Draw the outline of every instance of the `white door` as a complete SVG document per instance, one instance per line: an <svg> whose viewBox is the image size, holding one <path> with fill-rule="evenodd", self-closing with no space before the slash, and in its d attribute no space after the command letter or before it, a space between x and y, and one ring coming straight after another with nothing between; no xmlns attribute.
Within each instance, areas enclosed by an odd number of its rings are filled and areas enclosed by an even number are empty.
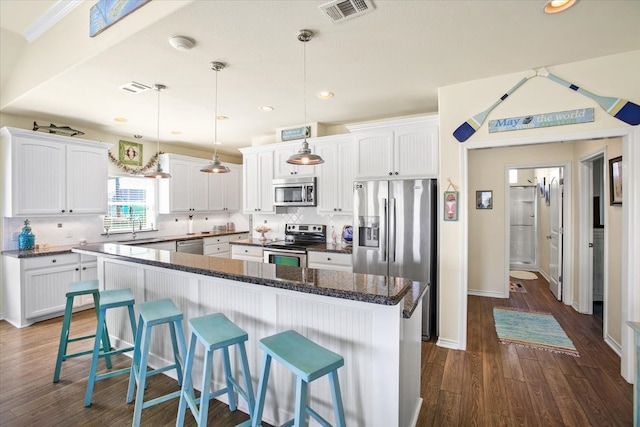
<svg viewBox="0 0 640 427"><path fill-rule="evenodd" d="M558 300L562 299L562 233L562 204L563 200L562 193L562 189L559 176L552 176L549 190L550 210L549 208L550 218L550 290Z"/></svg>

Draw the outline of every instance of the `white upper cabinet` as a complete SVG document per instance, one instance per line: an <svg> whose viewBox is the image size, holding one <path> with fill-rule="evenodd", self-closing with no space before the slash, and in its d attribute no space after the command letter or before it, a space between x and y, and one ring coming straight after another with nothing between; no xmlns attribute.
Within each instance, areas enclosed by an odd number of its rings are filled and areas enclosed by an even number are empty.
<svg viewBox="0 0 640 427"><path fill-rule="evenodd" d="M381 122L347 126L353 135L356 146L356 179L400 179L423 178L436 178L438 174L438 115L432 115Z"/></svg>
<svg viewBox="0 0 640 427"><path fill-rule="evenodd" d="M287 142L286 145L282 145L274 150L274 178L287 178L295 176L316 176L316 167L312 165L306 166L301 166L290 164L286 162L289 157L297 153L302 148L302 141L296 141L295 143L291 142ZM312 153L316 153L315 147L312 143L308 143Z"/></svg>
<svg viewBox="0 0 640 427"><path fill-rule="evenodd" d="M199 171L208 163L206 160L171 154L161 154L160 159L163 170L171 174L171 178L159 180L159 210L160 214L175 213L184 213L207 212L209 200L209 174Z"/></svg>
<svg viewBox="0 0 640 427"><path fill-rule="evenodd" d="M318 186L318 201L317 212L323 214L351 214L353 210L353 181L355 177L354 163L355 159L355 148L350 134L318 138L315 143L316 153L324 159L324 163L317 166Z"/></svg>
<svg viewBox="0 0 640 427"><path fill-rule="evenodd" d="M209 199L208 206L210 211L238 211L240 208L240 193L242 190L240 186L242 170L240 166L225 164L231 169L229 173L220 174L212 173L207 173L209 181Z"/></svg>
<svg viewBox="0 0 640 427"><path fill-rule="evenodd" d="M1 129L3 143L2 148L5 184L4 192L5 216L51 216L66 215L103 214L107 211L108 153L110 145L98 142L20 129L6 127Z"/></svg>
<svg viewBox="0 0 640 427"><path fill-rule="evenodd" d="M239 149L243 154L243 185L244 189L243 194L243 209L244 213L274 213L272 188L273 172L273 161L274 157L272 149L263 147L251 148Z"/></svg>

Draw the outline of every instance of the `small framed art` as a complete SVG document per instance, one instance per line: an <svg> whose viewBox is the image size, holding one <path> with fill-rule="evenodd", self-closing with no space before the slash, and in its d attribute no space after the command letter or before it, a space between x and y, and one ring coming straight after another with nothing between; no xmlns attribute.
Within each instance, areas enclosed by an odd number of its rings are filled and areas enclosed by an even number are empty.
<svg viewBox="0 0 640 427"><path fill-rule="evenodd" d="M481 190L476 192L476 209L492 209L493 205L492 190Z"/></svg>
<svg viewBox="0 0 640 427"><path fill-rule="evenodd" d="M130 142L121 140L119 143L119 161L124 164L134 166L142 166L143 150L143 145L140 143Z"/></svg>
<svg viewBox="0 0 640 427"><path fill-rule="evenodd" d="M444 191L444 221L458 221L458 209L457 205L458 197L458 191Z"/></svg>
<svg viewBox="0 0 640 427"><path fill-rule="evenodd" d="M609 171L610 193L610 205L622 205L622 158L620 155L619 157L613 158L609 160Z"/></svg>

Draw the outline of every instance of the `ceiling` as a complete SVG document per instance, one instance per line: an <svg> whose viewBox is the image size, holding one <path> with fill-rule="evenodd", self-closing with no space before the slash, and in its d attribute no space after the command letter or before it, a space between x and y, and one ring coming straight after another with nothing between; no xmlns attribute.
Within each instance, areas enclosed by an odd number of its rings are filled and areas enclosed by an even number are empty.
<svg viewBox="0 0 640 427"><path fill-rule="evenodd" d="M1 0L0 9L2 35L0 113L44 119L59 125L90 129L130 138L137 133L150 142L157 139L158 98L153 90L133 95L117 88L132 80L150 86L159 82L169 87L160 97L160 141L213 152L214 135L215 75L209 65L212 60L228 64L218 75L218 114L229 118L218 122L219 152L237 155L237 148L275 140L276 128L299 126L306 121L334 125L438 112L438 87L505 74L640 49L640 1L581 0L571 9L553 16L542 13L543 0L485 1L392 1L372 0L375 10L356 18L333 24L318 7L328 1L152 1L90 40L88 34L88 9L95 1L71 1L77 6L35 41L28 43L22 34L59 1ZM197 42L191 51L177 51L167 41L173 35L186 35ZM30 55L40 61L31 84L25 84L24 66ZM317 34L305 45L297 40L298 29L309 28ZM335 97L323 101L314 95L321 90L334 91ZM258 110L264 104L275 108L270 113ZM117 116L128 119L123 124L113 120ZM306 85L303 68L306 45Z"/></svg>

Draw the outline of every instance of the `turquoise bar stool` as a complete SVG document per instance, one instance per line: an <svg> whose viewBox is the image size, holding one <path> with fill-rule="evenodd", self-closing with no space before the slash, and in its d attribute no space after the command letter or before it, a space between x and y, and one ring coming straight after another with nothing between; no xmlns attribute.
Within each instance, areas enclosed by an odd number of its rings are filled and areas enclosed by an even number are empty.
<svg viewBox="0 0 640 427"><path fill-rule="evenodd" d="M130 288L107 290L99 292L99 303L98 318L96 336L102 336L105 330L106 311L110 309L119 308L127 308L132 332L133 336L136 337L136 327L134 309L135 300ZM98 358L107 358L111 356L131 351L135 348L133 347L126 347L115 350L103 351L100 347L100 340L95 339L94 346L87 388L85 396L84 406L87 407L91 405L92 392L96 381L101 380L128 373L131 369L125 368L100 374L96 374Z"/></svg>
<svg viewBox="0 0 640 427"><path fill-rule="evenodd" d="M73 304L75 296L92 295L93 297L96 314L98 318L99 302L99 284L98 280L75 282L69 284L66 294L66 303L56 363L53 380L53 384L59 381L62 364L65 360L89 354L91 354L93 350L80 351L75 353L67 354L67 349L68 343L81 341L89 339L95 338L95 334L69 338L72 315ZM110 348L110 343L106 327L105 325L102 335L102 348L104 352L108 352ZM110 357L105 357L108 369L112 368Z"/></svg>
<svg viewBox="0 0 640 427"><path fill-rule="evenodd" d="M248 405L250 412L253 412L255 402L245 345L248 338L248 334L228 319L224 314L218 313L189 319L191 333L190 344L185 365L185 377L180 396L176 426L181 427L184 423L187 404L199 426L207 426L209 400L227 393L230 411L236 411L237 405L234 390L244 398ZM196 347L198 341L204 346L206 351L202 381L201 394L199 398L195 397L191 375ZM226 383L226 387L212 392L210 384L214 350L223 350L223 360ZM245 387L244 390L233 377L230 364L229 347L234 345L238 345L243 372Z"/></svg>
<svg viewBox="0 0 640 427"><path fill-rule="evenodd" d="M182 368L183 364L183 357L185 353L185 343L182 325L183 314L176 306L171 299L162 299L138 304L139 316L138 329L135 341L135 345L130 373L126 403L132 403L134 396L134 389L137 384L133 421L132 425L136 427L140 425L141 415L143 409L180 396L180 390L173 392L145 402L144 397L144 391L146 387L146 381L148 377L174 369L176 370L178 384L182 386L183 378ZM147 370L152 327L168 323L174 356L174 364L148 371Z"/></svg>
<svg viewBox="0 0 640 427"><path fill-rule="evenodd" d="M296 375L296 388L295 417L282 425L281 427L292 426L300 427L304 425L307 414L324 426L332 426L315 411L307 405L307 388L309 383L328 374L329 379L337 427L345 427L345 418L338 378L337 370L344 365L343 357L317 344L291 329L260 340L258 345L264 350L263 369L259 385L259 392L251 422L252 427L260 426L264 406L271 361L273 357Z"/></svg>

